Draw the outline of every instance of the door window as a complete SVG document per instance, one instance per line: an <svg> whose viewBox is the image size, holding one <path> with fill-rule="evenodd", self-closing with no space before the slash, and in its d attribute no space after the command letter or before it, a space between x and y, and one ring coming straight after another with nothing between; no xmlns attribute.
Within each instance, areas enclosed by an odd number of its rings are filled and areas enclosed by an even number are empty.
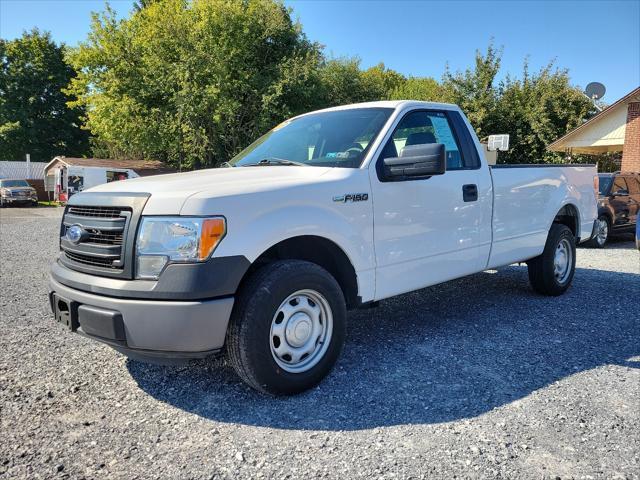
<svg viewBox="0 0 640 480"><path fill-rule="evenodd" d="M640 180L636 177L626 177L626 181L628 189L630 195L635 196L640 194Z"/></svg>
<svg viewBox="0 0 640 480"><path fill-rule="evenodd" d="M611 192L613 193L611 194L624 193L629 193L628 187L624 177L620 176L617 176L614 181L614 183Z"/></svg>
<svg viewBox="0 0 640 480"><path fill-rule="evenodd" d="M465 168L464 160L457 140L445 113L439 112L415 111L406 115L397 126L392 136L387 143L382 153L382 158L396 157L400 156L404 147L423 144L438 143L444 144L447 162L447 170L457 170Z"/></svg>
<svg viewBox="0 0 640 480"><path fill-rule="evenodd" d="M110 171L106 171L106 174L107 182L111 182L115 181L126 180L128 179L128 172Z"/></svg>

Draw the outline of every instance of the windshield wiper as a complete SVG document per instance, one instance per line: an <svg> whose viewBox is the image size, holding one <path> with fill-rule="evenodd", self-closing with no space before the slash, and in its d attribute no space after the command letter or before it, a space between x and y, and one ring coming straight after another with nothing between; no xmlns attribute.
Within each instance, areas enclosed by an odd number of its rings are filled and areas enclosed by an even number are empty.
<svg viewBox="0 0 640 480"><path fill-rule="evenodd" d="M243 164L242 167L251 166L265 166L280 165L306 166L310 166L303 163L290 160L273 157L269 157L263 159L256 163Z"/></svg>

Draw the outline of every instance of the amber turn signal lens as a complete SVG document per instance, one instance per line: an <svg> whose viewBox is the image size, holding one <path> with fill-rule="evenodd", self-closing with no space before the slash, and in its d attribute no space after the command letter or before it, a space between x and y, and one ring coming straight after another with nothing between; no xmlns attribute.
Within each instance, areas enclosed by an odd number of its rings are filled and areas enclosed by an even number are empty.
<svg viewBox="0 0 640 480"><path fill-rule="evenodd" d="M206 260L209 256L215 249L226 233L226 223L224 218L211 218L203 221L202 225L199 252L199 260Z"/></svg>
<svg viewBox="0 0 640 480"><path fill-rule="evenodd" d="M593 178L594 188L596 194L596 198L599 194L599 176L597 175L596 174Z"/></svg>

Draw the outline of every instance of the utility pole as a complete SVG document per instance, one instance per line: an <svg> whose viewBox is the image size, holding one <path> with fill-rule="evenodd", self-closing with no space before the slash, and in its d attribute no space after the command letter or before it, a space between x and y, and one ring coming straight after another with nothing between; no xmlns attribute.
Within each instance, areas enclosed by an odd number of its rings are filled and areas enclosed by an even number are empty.
<svg viewBox="0 0 640 480"><path fill-rule="evenodd" d="M26 154L27 172L27 178L30 179L31 179L31 169L30 158L30 154L28 153Z"/></svg>

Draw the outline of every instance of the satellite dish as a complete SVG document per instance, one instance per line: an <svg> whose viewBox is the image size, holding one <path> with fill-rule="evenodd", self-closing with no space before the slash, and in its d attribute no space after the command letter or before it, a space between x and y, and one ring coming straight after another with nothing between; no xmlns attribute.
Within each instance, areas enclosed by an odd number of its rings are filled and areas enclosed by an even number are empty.
<svg viewBox="0 0 640 480"><path fill-rule="evenodd" d="M597 82L592 82L587 85L584 93L588 97L593 100L598 100L602 98L605 94L606 90L605 86L601 83Z"/></svg>

